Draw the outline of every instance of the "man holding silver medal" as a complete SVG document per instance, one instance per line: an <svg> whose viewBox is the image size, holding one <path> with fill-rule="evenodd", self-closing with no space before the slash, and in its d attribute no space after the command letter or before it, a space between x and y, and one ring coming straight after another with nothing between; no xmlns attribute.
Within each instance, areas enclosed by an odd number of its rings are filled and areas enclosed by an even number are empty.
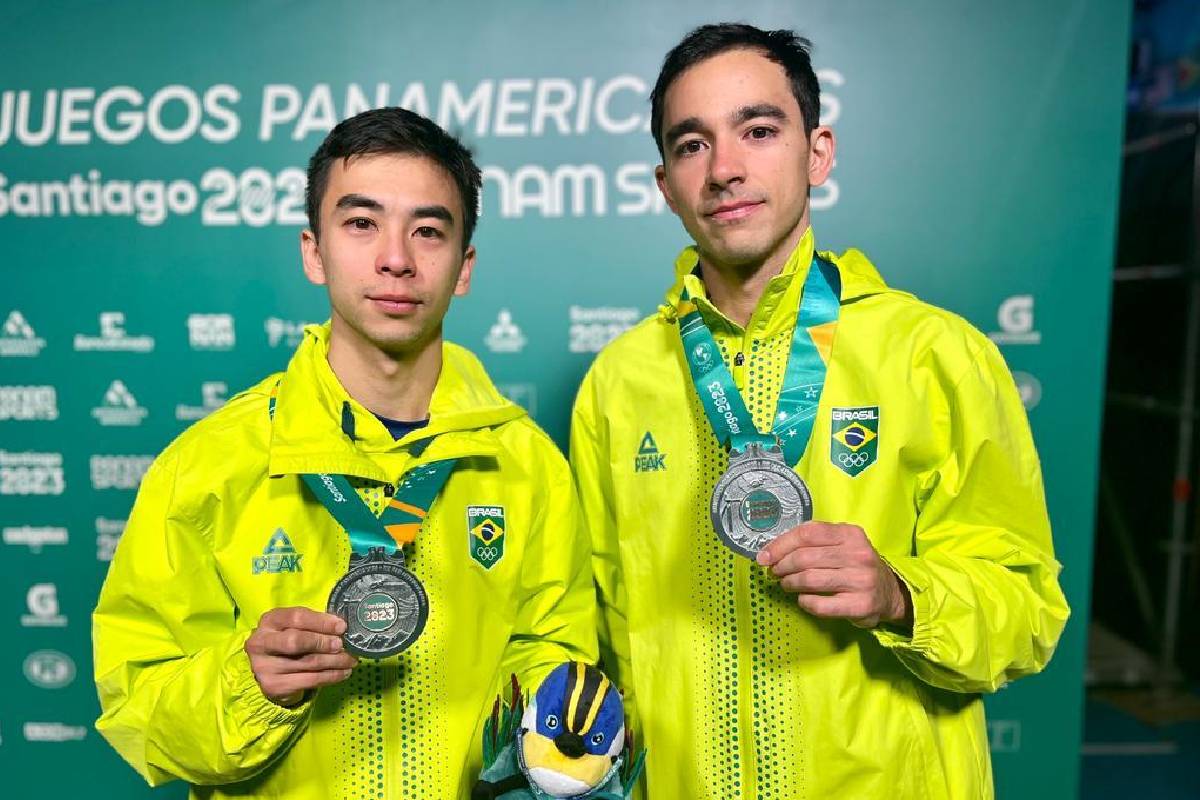
<svg viewBox="0 0 1200 800"><path fill-rule="evenodd" d="M442 320L453 297L467 293L476 257L472 244L481 178L469 152L431 121L397 107L360 113L334 127L309 164L309 228L300 237L305 276L329 291L331 322L310 327L285 372L272 375L181 435L148 470L94 614L95 670L103 710L96 727L152 785L179 778L204 788L192 796L309 798L462 797L481 769L480 731L510 673L531 687L562 661L595 661L595 603L589 555L568 466L554 445L522 409L500 396L473 354L442 340Z"/></svg>
<svg viewBox="0 0 1200 800"><path fill-rule="evenodd" d="M581 387L573 414L571 456L592 538L601 610L601 664L626 691L625 706L649 753L645 794L651 798L989 798L993 790L981 695L1046 666L1069 612L1060 588L1036 452L1016 389L996 347L962 319L888 286L862 252L818 252L810 226L809 187L823 183L835 161L835 134L818 123L819 89L806 42L792 33L724 23L697 28L667 55L652 96L652 132L664 160L657 173L660 189L694 241L675 261L675 282L658 313L616 339L598 356Z"/></svg>

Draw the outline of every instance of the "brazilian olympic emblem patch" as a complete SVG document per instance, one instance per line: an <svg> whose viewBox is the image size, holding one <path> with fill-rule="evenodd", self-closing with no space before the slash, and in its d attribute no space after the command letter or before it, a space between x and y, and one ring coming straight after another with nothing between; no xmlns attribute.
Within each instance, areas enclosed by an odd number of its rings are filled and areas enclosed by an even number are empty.
<svg viewBox="0 0 1200 800"><path fill-rule="evenodd" d="M856 477L877 460L879 432L879 406L865 407L833 408L831 414L831 445L830 454L831 462L850 477Z"/></svg>
<svg viewBox="0 0 1200 800"><path fill-rule="evenodd" d="M503 506L467 506L468 545L471 558L488 570L492 567L504 556L505 517Z"/></svg>

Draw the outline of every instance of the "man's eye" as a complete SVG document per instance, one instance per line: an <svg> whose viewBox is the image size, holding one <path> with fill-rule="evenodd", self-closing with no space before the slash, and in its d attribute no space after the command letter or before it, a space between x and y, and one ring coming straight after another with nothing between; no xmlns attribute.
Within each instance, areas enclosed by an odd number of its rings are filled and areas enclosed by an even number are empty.
<svg viewBox="0 0 1200 800"><path fill-rule="evenodd" d="M417 228L415 232L417 236L424 238L439 238L442 234L440 230L431 226L422 226Z"/></svg>
<svg viewBox="0 0 1200 800"><path fill-rule="evenodd" d="M352 218L345 223L356 230L368 230L373 227L374 224L372 220L365 218Z"/></svg>
<svg viewBox="0 0 1200 800"><path fill-rule="evenodd" d="M691 155L700 151L703 147L703 141L696 139L692 139L681 143L677 146L676 151L677 155Z"/></svg>
<svg viewBox="0 0 1200 800"><path fill-rule="evenodd" d="M769 127L761 126L757 126L750 129L749 136L752 138L761 140L773 137L775 134L775 130Z"/></svg>

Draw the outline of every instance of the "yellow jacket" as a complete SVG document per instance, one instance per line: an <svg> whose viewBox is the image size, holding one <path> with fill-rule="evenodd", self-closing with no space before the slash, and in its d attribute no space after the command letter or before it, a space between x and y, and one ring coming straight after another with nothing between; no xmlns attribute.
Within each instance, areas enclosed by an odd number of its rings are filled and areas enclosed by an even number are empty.
<svg viewBox="0 0 1200 800"><path fill-rule="evenodd" d="M431 401L429 425L395 442L377 418L346 394L327 364L328 327L311 326L283 376L271 376L183 434L158 458L145 477L93 616L95 672L103 713L96 728L153 785L180 778L194 784L193 797L285 797L291 800L465 797L481 766L480 732L493 700L512 672L530 687L561 660L595 658L595 602L588 553L567 464L553 444L522 410L500 396L473 355L454 345L443 346L443 368ZM331 588L346 571L350 549L346 534L302 484L301 472L342 473L379 512L383 489L417 463L462 456L407 553L408 563L428 591L429 622L415 645L398 656L378 662L363 660L346 682L322 689L297 709L284 709L264 698L242 646L264 611L298 605L324 611ZM503 555L488 568L470 556L468 507L500 507L503 515ZM269 395L279 385L274 418L268 415ZM355 442L341 416L348 402ZM433 439L418 458L412 445Z"/></svg>
<svg viewBox="0 0 1200 800"><path fill-rule="evenodd" d="M680 256L665 307L605 348L584 379L573 411L571 458L592 538L601 609L601 664L625 693L633 727L648 750L646 792L651 800L711 798L856 798L991 798L991 766L980 694L1045 667L1069 613L1058 580L1038 461L1022 406L1005 364L994 346L961 318L886 286L861 252L822 253L841 274L841 315L832 346L818 338L829 370L810 442L796 469L811 489L817 520L857 524L909 587L916 612L912 636L808 616L766 571L720 544L709 518L710 492L728 463L696 396L673 318L684 286L702 311L760 431L770 428L814 241L808 231L780 275L771 281L744 331L708 303L691 248ZM842 432L857 420L862 427L848 447Z"/></svg>

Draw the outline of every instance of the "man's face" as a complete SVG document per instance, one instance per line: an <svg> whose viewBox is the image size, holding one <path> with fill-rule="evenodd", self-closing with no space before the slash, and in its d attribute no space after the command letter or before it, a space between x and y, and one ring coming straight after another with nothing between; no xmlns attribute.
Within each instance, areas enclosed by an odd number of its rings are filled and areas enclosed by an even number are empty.
<svg viewBox="0 0 1200 800"><path fill-rule="evenodd" d="M451 176L432 160L422 156L389 154L358 156L333 162L320 207L320 241L307 230L302 235L302 251L306 275L313 283L328 286L334 336L350 336L395 356L417 351L438 335L452 295L466 295L475 259L474 247L463 250L464 212L461 196Z"/></svg>
<svg viewBox="0 0 1200 800"><path fill-rule="evenodd" d="M664 163L657 172L659 186L670 205L696 243L703 258L715 266L753 267L773 259L785 259L808 225L808 186L823 182L833 162L833 140L828 128L815 130L811 150L803 118L784 69L756 51L740 49L722 53L688 68L675 79L665 95L662 122Z"/></svg>

